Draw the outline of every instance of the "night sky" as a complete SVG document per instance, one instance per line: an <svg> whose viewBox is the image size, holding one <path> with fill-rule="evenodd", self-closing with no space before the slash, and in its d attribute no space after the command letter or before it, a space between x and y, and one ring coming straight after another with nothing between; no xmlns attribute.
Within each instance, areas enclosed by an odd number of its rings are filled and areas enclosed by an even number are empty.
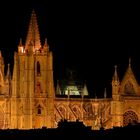
<svg viewBox="0 0 140 140"><path fill-rule="evenodd" d="M107 91L110 97L111 89L111 82L114 70L114 65L118 65L118 72L121 80L126 70L128 65L128 60L130 56L132 60L132 68L134 72L137 77L138 82L140 82L140 39L140 19L139 11L137 3L123 3L97 2L99 3L84 1L86 2L60 2L62 1L54 2L55 1L47 2L49 1L43 2L40 0L40 2L31 2L20 1L15 4L11 2L7 3L0 4L0 15L1 19L0 26L0 32L1 36L0 41L1 43L0 48L4 56L6 63L13 63L13 52L17 50L17 46L21 37L24 43L26 36L30 17L32 9L36 11L41 38L42 44L44 44L44 39L47 37L50 48L53 52L54 56L54 77L56 83L56 79L61 79L65 78L67 69L73 69L77 71L78 75L81 79L86 80L89 91L91 95L103 96L103 92L105 87L107 87Z"/></svg>

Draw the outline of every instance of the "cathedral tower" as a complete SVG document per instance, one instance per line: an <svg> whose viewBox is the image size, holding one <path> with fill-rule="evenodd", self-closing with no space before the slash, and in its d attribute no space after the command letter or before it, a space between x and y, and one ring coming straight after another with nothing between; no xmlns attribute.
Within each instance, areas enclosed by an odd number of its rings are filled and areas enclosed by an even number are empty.
<svg viewBox="0 0 140 140"><path fill-rule="evenodd" d="M34 10L33 9L31 16L29 27L26 40L25 45L22 44L22 40L21 39L18 48L18 52L14 54L14 66L12 82L13 89L12 87L11 108L11 128L19 128L23 129L40 128L43 126L49 127L53 127L53 101L54 95L53 74L53 60L52 52L49 51L49 49L46 38L45 42L43 46L41 46L40 36L37 22L37 18Z"/></svg>

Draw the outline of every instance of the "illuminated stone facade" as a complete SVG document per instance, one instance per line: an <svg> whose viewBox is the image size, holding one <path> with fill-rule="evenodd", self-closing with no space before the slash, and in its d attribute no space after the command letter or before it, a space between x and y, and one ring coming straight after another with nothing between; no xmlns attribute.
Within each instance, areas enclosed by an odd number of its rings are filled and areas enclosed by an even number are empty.
<svg viewBox="0 0 140 140"><path fill-rule="evenodd" d="M25 45L23 45L21 39L18 48L18 52L15 52L14 57L14 62L13 73L11 76L10 69L10 65L8 65L7 74L4 74L4 60L0 51L0 129L23 129L42 128L43 126L49 128L55 128L61 119L65 119L69 121L74 121L78 120L83 121L86 126L92 126L93 129L98 129L102 126L105 128L111 128L114 126L123 126L133 122L139 122L140 116L140 88L136 80L131 68L131 63L130 63L122 81L120 83L117 73L117 68L115 67L114 75L112 81L112 98L106 98L106 90L104 94L104 98L100 99L94 98L89 98L87 89L85 84L79 89L74 82L68 83L63 92L58 82L56 89L56 91L54 87L53 74L53 56L50 50L46 39L43 46L41 45L39 32L36 15L33 10L31 17Z"/></svg>

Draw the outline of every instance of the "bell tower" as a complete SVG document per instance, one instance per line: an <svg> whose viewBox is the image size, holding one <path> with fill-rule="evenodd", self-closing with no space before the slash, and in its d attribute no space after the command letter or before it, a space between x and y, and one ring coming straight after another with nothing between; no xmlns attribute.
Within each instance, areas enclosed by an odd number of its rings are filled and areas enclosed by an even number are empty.
<svg viewBox="0 0 140 140"><path fill-rule="evenodd" d="M35 128L40 128L44 126L49 127L53 127L53 120L52 122L53 112L54 89L53 80L53 57L52 53L49 49L49 47L46 39L44 44L45 45L41 46L40 36L37 22L37 18L34 10L33 9L31 16L26 40L25 45L22 44L22 40L21 39L18 48L18 53L15 53L14 60L14 66L12 82L13 85L11 103L11 122L15 122L12 124L12 128L30 129Z"/></svg>

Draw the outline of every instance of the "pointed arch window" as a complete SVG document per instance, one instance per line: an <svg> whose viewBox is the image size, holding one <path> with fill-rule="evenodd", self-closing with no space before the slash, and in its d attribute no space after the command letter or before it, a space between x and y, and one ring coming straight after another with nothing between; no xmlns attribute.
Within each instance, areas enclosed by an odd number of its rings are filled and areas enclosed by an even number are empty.
<svg viewBox="0 0 140 140"><path fill-rule="evenodd" d="M41 76L40 68L40 64L38 60L37 62L37 76Z"/></svg>
<svg viewBox="0 0 140 140"><path fill-rule="evenodd" d="M41 115L41 108L38 108L38 115Z"/></svg>
<svg viewBox="0 0 140 140"><path fill-rule="evenodd" d="M37 107L37 115L41 115L42 113L42 109L40 105Z"/></svg>

